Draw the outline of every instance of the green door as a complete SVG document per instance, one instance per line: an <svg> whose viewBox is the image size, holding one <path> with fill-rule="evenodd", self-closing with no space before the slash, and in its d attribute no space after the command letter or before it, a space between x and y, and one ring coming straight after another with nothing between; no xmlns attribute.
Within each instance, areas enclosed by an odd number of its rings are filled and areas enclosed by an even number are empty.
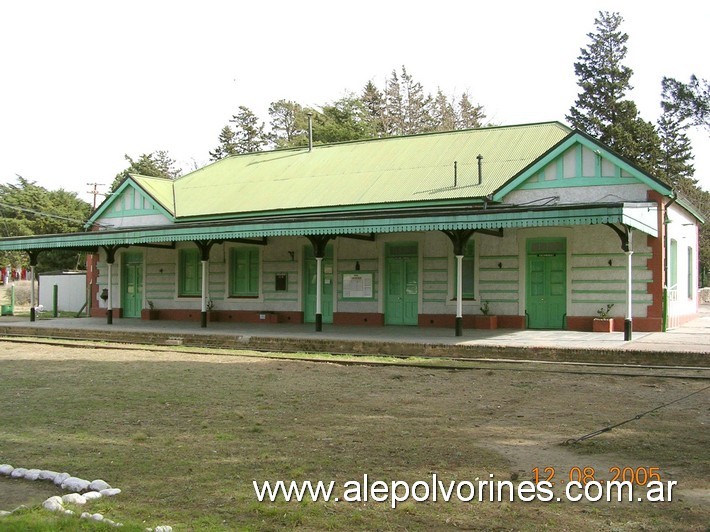
<svg viewBox="0 0 710 532"><path fill-rule="evenodd" d="M538 239L527 241L527 290L526 295L528 319L528 327L532 329L561 329L565 328L566 302L566 239Z"/></svg>
<svg viewBox="0 0 710 532"><path fill-rule="evenodd" d="M418 266L417 243L411 244L396 244L388 245L386 252L385 275L386 288L385 293L385 325L418 325L418 301L419 297L418 280Z"/></svg>
<svg viewBox="0 0 710 532"><path fill-rule="evenodd" d="M143 304L143 260L142 253L124 253L122 263L122 294L121 305L123 312L123 317L128 318L140 318Z"/></svg>
<svg viewBox="0 0 710 532"><path fill-rule="evenodd" d="M312 246L306 246L304 253L304 321L307 323L314 323L316 312L316 288L317 266ZM322 287L321 304L322 322L328 324L333 323L333 291L334 287L333 262L333 250L332 245L326 246L326 255L322 262Z"/></svg>

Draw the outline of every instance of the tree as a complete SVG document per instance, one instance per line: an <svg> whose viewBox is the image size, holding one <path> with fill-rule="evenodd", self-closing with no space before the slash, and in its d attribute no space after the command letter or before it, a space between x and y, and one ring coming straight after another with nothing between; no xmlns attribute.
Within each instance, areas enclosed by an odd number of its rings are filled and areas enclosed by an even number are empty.
<svg viewBox="0 0 710 532"><path fill-rule="evenodd" d="M660 144L654 125L641 119L634 102L625 98L627 91L631 90L630 80L633 71L622 63L626 56L628 35L620 30L623 19L618 13L600 12L599 17L595 19L596 33L588 33L591 42L588 47L582 49L574 68L581 91L566 118L573 126L586 132L604 142L617 152L632 160L646 171L652 172L660 154Z"/></svg>
<svg viewBox="0 0 710 532"><path fill-rule="evenodd" d="M226 125L221 131L219 137L219 144L214 151L209 151L210 159L213 160L219 160L228 156L234 155L238 153L237 146L235 139L236 135L230 126Z"/></svg>
<svg viewBox="0 0 710 532"><path fill-rule="evenodd" d="M693 127L703 127L710 130L710 84L706 79L699 80L695 75L691 75L690 82L686 84L672 78L664 77L662 81L662 108L666 111L671 111L675 113L680 121L684 122Z"/></svg>
<svg viewBox="0 0 710 532"><path fill-rule="evenodd" d="M701 189L698 182L694 177L692 146L687 134L688 129L692 127L710 128L710 89L706 80L699 80L693 75L688 85L672 78L664 77L662 81L661 106L663 112L658 125L663 151L659 167L663 177L674 189L677 193L691 202L705 219L710 219L710 192ZM700 226L699 233L699 260L705 271L710 263L710 227L707 223Z"/></svg>
<svg viewBox="0 0 710 532"><path fill-rule="evenodd" d="M431 112L432 102L431 96L424 93L423 86L409 74L403 65L400 78L395 70L387 81L386 88L384 92L385 100L384 124L386 134L391 135L404 135L432 131L435 127Z"/></svg>
<svg viewBox="0 0 710 532"><path fill-rule="evenodd" d="M314 113L313 136L314 143L331 143L371 138L376 135L376 124L371 121L369 112L364 102L356 96L350 94L330 104L323 106L321 113Z"/></svg>
<svg viewBox="0 0 710 532"><path fill-rule="evenodd" d="M295 102L282 99L270 105L268 111L270 118L270 124L273 141L277 147L288 147L307 144L307 118L303 107L299 104Z"/></svg>
<svg viewBox="0 0 710 532"><path fill-rule="evenodd" d="M131 158L127 153L124 158L129 162L129 167L117 174L111 186L111 192L115 191L123 180L127 178L130 174L137 174L152 177L158 177L168 179L175 179L182 174L182 169L175 167L176 161L171 158L166 150L158 150L149 154L142 154L136 159Z"/></svg>
<svg viewBox="0 0 710 532"><path fill-rule="evenodd" d="M234 124L235 131L234 142L236 146L237 153L250 153L260 151L269 143L269 138L264 131L265 125L262 121L260 125L258 119L254 113L248 108L244 106L240 106L236 115L229 121Z"/></svg>
<svg viewBox="0 0 710 532"><path fill-rule="evenodd" d="M458 103L458 107L456 115L456 125L455 129L463 129L478 128L482 127L486 116L482 105L475 105L471 102L469 93L464 91Z"/></svg>
<svg viewBox="0 0 710 532"><path fill-rule="evenodd" d="M76 193L66 191L62 189L50 191L18 175L17 184L0 185L0 231L6 236L24 236L44 234L51 234L82 231L84 222L88 219L91 208L88 203L78 198ZM81 262L76 251L54 250L40 253L37 266L38 272L66 269L75 269ZM0 257L0 264L27 267L30 258L24 253L15 253L1 252Z"/></svg>
<svg viewBox="0 0 710 532"><path fill-rule="evenodd" d="M372 130L375 137L381 137L386 134L386 130L384 122L385 108L385 99L383 93L376 87L372 81L369 81L364 88L360 98L364 105L367 115L367 120L370 124Z"/></svg>
<svg viewBox="0 0 710 532"><path fill-rule="evenodd" d="M691 182L693 187L697 186L697 181L693 179L694 169L692 162L693 156L691 142L686 132L687 128L682 115L673 105L666 105L667 101L663 101L661 106L664 110L658 122L658 129L662 154L658 164L660 176L664 181L676 188L681 182L687 185Z"/></svg>
<svg viewBox="0 0 710 532"><path fill-rule="evenodd" d="M439 88L432 102L432 121L434 126L434 130L439 131L450 131L456 129L457 121L457 113L452 104L444 94L440 88Z"/></svg>

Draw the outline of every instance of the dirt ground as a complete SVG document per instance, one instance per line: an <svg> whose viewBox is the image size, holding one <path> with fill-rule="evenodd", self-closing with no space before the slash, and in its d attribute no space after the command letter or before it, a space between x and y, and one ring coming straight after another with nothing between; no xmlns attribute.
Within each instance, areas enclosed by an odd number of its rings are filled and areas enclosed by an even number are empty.
<svg viewBox="0 0 710 532"><path fill-rule="evenodd" d="M213 438L215 453L238 446L242 455L257 454L261 460L238 474L246 478L273 478L280 470L283 478L357 478L364 471L392 478L427 478L433 471L446 478L471 478L491 474L502 480L532 479L536 467L543 478L553 471L557 489L586 468L594 468L596 480L612 480L615 468L656 469L662 481L677 481L672 507L696 524L710 518L710 430L710 394L707 371L691 370L685 377L660 370L599 369L597 375L577 366L479 363L463 370L321 363L162 351L91 349L0 342L1 399L6 413L0 436L0 461L23 467L49 467L53 458L40 459L41 450L27 445L27 434L41 434L41 420L18 423L18 438L9 424L23 416L32 416L32 405L42 403L55 410L57 423L65 441L70 439L71 426L83 432L87 442L111 405L96 404L95 411L74 418L52 403L51 389L61 381L88 399L100 389L113 398L108 386L123 388L115 397L138 396L138 401L113 412L111 438L102 431L101 441L118 440L125 434L134 441L179 438L180 431L191 430L195 455L202 453L200 438ZM50 484L46 490L20 487L19 481L0 479L0 509L11 509L18 504L35 504L56 492ZM629 419L677 399L678 401L584 442L565 444L568 440ZM127 484L131 478L94 457L80 467L98 467ZM250 518L225 511L225 522L239 526ZM575 507L582 529L597 523ZM559 512L548 519L574 527L575 522ZM72 451L53 441L56 461ZM436 526L438 517L418 516L418 525ZM456 515L451 522L466 528L477 523ZM155 413L165 403L174 408L164 420ZM120 427L140 416L142 429ZM210 411L202 425L195 428L194 416ZM184 414L191 428L175 427ZM195 488L202 489L199 478L194 478Z"/></svg>

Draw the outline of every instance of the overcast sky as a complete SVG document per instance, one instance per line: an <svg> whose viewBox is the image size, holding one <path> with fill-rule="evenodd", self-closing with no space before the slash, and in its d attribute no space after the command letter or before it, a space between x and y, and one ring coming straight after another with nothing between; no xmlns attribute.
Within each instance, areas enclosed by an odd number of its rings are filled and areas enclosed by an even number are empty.
<svg viewBox="0 0 710 532"><path fill-rule="evenodd" d="M248 107L268 124L268 103L285 98L306 105L321 105L362 89L369 79L381 88L393 69L405 68L432 93L438 88L452 96L468 90L474 101L484 106L489 120L502 125L558 120L563 122L578 92L573 66L600 10L619 11L625 20L622 28L629 36L626 64L634 70L632 97L645 119L655 123L660 113L660 83L664 74L687 82L691 74L710 80L707 29L709 8L696 0L538 1L370 1L180 1L65 1L2 2L0 16L0 182L14 182L18 174L50 189L64 187L90 202L88 182L103 183L106 191L116 174L127 166L124 156L166 149L185 171L207 163L220 130L241 104ZM708 132L693 133L697 179L710 191L710 142Z"/></svg>

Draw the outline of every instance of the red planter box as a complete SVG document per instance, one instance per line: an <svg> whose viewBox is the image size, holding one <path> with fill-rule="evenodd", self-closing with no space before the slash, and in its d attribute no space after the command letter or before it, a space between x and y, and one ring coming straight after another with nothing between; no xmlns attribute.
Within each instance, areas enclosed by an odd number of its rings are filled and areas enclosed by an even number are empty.
<svg viewBox="0 0 710 532"><path fill-rule="evenodd" d="M595 318L593 321L593 332L597 332L610 333L614 331L613 323L613 319L609 318L610 319L605 319Z"/></svg>
<svg viewBox="0 0 710 532"><path fill-rule="evenodd" d="M497 321L497 316L485 315L475 315L474 320L475 328L480 329L489 329L487 330L497 329L498 326Z"/></svg>

